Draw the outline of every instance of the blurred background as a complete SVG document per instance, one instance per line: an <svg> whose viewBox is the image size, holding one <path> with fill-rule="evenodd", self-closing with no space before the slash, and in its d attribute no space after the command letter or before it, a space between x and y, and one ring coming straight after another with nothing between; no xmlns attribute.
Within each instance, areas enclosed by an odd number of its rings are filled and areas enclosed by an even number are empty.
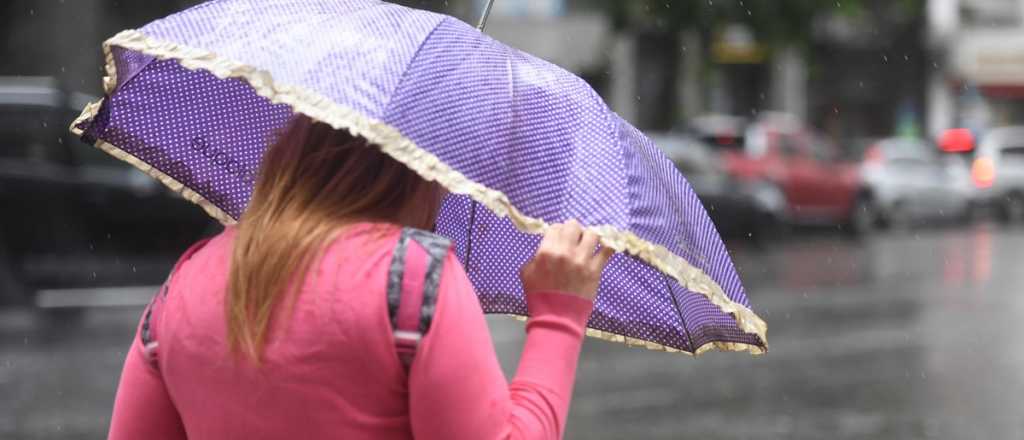
<svg viewBox="0 0 1024 440"><path fill-rule="evenodd" d="M486 33L585 77L619 114L651 135L700 194L735 259L756 311L769 322L771 351L764 357L714 352L696 359L587 340L566 436L573 439L787 439L1024 438L1024 352L1017 338L1024 304L1024 0L497 0ZM0 379L0 438L104 438L122 360L140 313L180 252L196 239L220 230L200 209L167 192L160 184L67 134L67 127L83 106L101 94L103 39L199 2L195 1L59 0L10 0L0 3ZM521 343L522 324L502 317L489 318L503 366L512 373ZM480 0L402 1L476 23L484 2Z"/></svg>

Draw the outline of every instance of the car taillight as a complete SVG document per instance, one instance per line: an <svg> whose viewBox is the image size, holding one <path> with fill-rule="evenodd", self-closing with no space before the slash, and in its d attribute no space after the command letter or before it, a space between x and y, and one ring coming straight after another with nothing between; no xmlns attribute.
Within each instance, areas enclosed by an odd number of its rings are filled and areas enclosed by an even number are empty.
<svg viewBox="0 0 1024 440"><path fill-rule="evenodd" d="M865 151L864 158L864 162L868 164L878 164L883 163L885 159L884 154L881 149L877 146L872 146Z"/></svg>
<svg viewBox="0 0 1024 440"><path fill-rule="evenodd" d="M971 172L972 179L976 187L981 188L988 188L992 186L995 178L995 170L993 161L988 157L979 157L973 162Z"/></svg>
<svg viewBox="0 0 1024 440"><path fill-rule="evenodd" d="M975 146L975 139L972 132L968 129L964 128L956 128L943 131L939 138L938 142L940 150L949 153L966 153L974 150Z"/></svg>

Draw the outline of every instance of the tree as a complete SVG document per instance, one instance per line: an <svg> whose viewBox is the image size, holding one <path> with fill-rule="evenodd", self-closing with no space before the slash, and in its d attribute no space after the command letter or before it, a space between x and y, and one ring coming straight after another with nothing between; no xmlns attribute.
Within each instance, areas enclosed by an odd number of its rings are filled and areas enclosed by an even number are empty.
<svg viewBox="0 0 1024 440"><path fill-rule="evenodd" d="M872 22L890 22L894 19L906 19L920 11L924 0L699 0L589 0L580 0L580 4L590 4L606 11L617 27L651 28L672 33L684 29L692 29L707 35L713 34L725 25L738 23L748 25L761 41L771 47L809 41L817 19L825 14L835 13L853 18L870 16Z"/></svg>

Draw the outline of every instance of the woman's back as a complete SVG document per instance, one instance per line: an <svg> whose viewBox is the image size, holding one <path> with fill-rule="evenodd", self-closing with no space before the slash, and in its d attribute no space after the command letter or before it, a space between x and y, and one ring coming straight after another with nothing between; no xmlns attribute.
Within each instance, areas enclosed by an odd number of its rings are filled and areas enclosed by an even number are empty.
<svg viewBox="0 0 1024 440"><path fill-rule="evenodd" d="M396 356L386 309L386 277L393 247L400 229L396 226L359 224L328 245L319 261L314 263L296 297L289 317L284 306L273 318L261 366L229 356L224 315L225 289L235 230L230 227L184 263L172 280L156 333L159 337L159 369L188 432L198 438L270 438L291 435L297 438L355 437L408 438L409 432L405 376ZM318 432L321 427L331 427L329 432Z"/></svg>
<svg viewBox="0 0 1024 440"><path fill-rule="evenodd" d="M584 327L592 306L591 299L552 291L534 290L526 296L531 315L527 325L527 339L515 380L509 385L500 370L480 305L462 267L451 251L444 257L432 321L418 348L408 373L398 357L388 307L388 277L394 248L403 229L393 225L361 223L345 228L316 258L289 308L287 299L276 305L260 364L232 354L226 338L225 293L236 229L228 228L179 265L151 318L146 318L128 356L116 399L110 438L182 439L362 438L473 439L510 438L559 438L563 432ZM156 350L144 349L142 334L157 342Z"/></svg>

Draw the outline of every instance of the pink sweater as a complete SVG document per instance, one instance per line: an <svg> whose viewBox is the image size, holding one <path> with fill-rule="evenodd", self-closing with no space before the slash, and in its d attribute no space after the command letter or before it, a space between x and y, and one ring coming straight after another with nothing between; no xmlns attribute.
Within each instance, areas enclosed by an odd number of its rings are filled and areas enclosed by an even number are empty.
<svg viewBox="0 0 1024 440"><path fill-rule="evenodd" d="M408 375L397 358L386 306L386 274L399 229L393 226L362 224L352 227L331 243L307 276L290 317L279 316L272 323L264 364L258 368L228 356L224 314L225 288L235 230L230 227L183 264L174 277L154 328L160 344L157 369L144 358L138 335L127 357L115 402L109 438L114 439L409 439L553 439L562 437L586 321L593 302L563 293L535 292L526 295L531 316L526 325L527 338L516 376L509 385L501 372L479 302L459 261L450 251L444 265L433 323L420 346Z"/></svg>

